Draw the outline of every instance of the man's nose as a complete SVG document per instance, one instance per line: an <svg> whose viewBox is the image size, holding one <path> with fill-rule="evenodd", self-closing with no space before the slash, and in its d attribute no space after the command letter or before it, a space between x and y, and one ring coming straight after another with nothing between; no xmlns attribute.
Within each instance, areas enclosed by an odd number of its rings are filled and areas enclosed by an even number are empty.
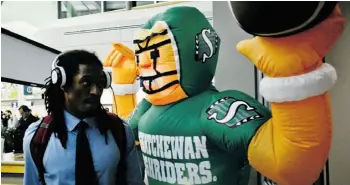
<svg viewBox="0 0 350 185"><path fill-rule="evenodd" d="M98 86L99 85L93 85L90 91L90 94L97 95L101 95L103 90L103 88Z"/></svg>

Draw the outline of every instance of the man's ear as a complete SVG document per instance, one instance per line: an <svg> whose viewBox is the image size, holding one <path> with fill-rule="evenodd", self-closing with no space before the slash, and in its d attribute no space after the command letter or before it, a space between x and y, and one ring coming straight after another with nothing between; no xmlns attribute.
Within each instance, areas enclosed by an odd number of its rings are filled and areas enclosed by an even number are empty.
<svg viewBox="0 0 350 185"><path fill-rule="evenodd" d="M68 92L68 88L64 85L65 86L61 87L59 88L64 92Z"/></svg>

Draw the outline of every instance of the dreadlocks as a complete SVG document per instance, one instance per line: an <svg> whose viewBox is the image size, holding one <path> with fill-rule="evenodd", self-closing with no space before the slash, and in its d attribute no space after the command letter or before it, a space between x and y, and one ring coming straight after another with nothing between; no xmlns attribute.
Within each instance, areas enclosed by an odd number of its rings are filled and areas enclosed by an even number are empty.
<svg viewBox="0 0 350 185"><path fill-rule="evenodd" d="M67 138L67 127L65 123L64 113L65 105L65 100L64 89L69 88L72 84L73 78L79 71L79 65L83 64L90 65L97 65L102 68L103 67L101 62L95 54L82 50L74 50L63 53L59 56L57 65L63 67L65 71L66 75L66 84L61 88L59 83L55 84L52 83L51 76L46 79L45 87L44 100L47 113L52 116L52 123L50 124L56 137L58 137L63 147L66 148ZM98 126L100 130L106 137L107 142L107 135L105 133L108 128L107 126L110 121L109 117L104 109L101 104L101 109L97 111L97 117L99 122Z"/></svg>
<svg viewBox="0 0 350 185"><path fill-rule="evenodd" d="M59 85L51 83L51 77L50 77L46 79L46 83L45 86L46 90L44 94L44 99L46 110L49 115L51 114L53 118L53 122L51 123L53 128L53 131L55 134L60 140L63 147L66 148L67 136L66 130L67 130L64 117L64 94L63 90L59 88Z"/></svg>

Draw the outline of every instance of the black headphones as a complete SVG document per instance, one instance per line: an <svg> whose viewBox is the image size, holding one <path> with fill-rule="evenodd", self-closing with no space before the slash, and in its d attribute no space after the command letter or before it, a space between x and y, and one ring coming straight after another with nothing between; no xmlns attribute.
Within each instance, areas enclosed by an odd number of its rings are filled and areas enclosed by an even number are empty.
<svg viewBox="0 0 350 185"><path fill-rule="evenodd" d="M61 88L62 87L66 84L66 74L64 68L60 66L58 66L59 58L64 53L60 53L62 54L57 55L55 59L52 64L51 79L52 83L55 84L59 84ZM111 73L104 70L103 71L105 75L104 75L106 79L106 83L104 88L106 89L110 87L111 86L112 76L111 78Z"/></svg>

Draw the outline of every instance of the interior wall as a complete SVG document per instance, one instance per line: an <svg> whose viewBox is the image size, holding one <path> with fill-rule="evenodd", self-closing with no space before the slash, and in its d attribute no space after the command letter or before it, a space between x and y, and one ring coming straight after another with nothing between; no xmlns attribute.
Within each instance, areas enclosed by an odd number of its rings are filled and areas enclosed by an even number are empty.
<svg viewBox="0 0 350 185"><path fill-rule="evenodd" d="M239 41L252 37L243 31L236 23L229 9L227 2L213 1L213 21L214 27L221 39L221 44L220 49L219 60L215 75L215 85L220 91L232 89L237 90L244 92L253 97L255 96L255 78L254 65L245 57L236 50L236 45ZM257 172L252 169L249 185L257 185Z"/></svg>
<svg viewBox="0 0 350 185"><path fill-rule="evenodd" d="M240 41L251 37L253 37L243 31L236 23L229 9L227 1L223 2L217 1L219 2L213 2L213 19L214 27L216 31L221 39L221 44L220 49L219 60L215 75L215 83L216 87L220 90L236 89L244 92L254 97L255 95L255 88L254 65L250 61L236 50L236 44Z"/></svg>
<svg viewBox="0 0 350 185"><path fill-rule="evenodd" d="M6 1L2 2L1 9L1 22L5 24L22 21L33 26L39 28L49 24L58 19L58 8L57 1ZM26 31L24 30L18 30L21 31Z"/></svg>
<svg viewBox="0 0 350 185"><path fill-rule="evenodd" d="M347 20L346 21L346 27L341 37L326 58L326 62L329 63L335 67L337 71L338 79L336 84L330 92L331 98L333 122L333 134L332 147L329 160L330 176L330 185L346 185L350 184L350 147L349 143L350 139L350 123L348 118L350 114L350 108L349 110L350 100L350 52L350 2L344 2L339 3L342 11Z"/></svg>

